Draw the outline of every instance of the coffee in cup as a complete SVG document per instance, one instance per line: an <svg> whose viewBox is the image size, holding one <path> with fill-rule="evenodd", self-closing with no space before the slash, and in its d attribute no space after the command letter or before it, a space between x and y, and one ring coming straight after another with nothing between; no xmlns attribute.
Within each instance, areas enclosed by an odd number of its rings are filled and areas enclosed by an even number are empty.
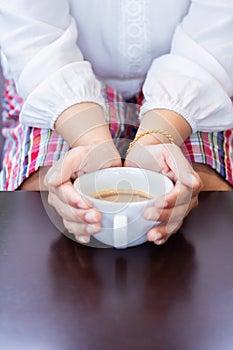
<svg viewBox="0 0 233 350"><path fill-rule="evenodd" d="M104 190L96 192L92 194L91 193L91 197L102 200L113 202L136 202L145 201L153 198L153 196L143 191L131 189L107 189L109 190Z"/></svg>

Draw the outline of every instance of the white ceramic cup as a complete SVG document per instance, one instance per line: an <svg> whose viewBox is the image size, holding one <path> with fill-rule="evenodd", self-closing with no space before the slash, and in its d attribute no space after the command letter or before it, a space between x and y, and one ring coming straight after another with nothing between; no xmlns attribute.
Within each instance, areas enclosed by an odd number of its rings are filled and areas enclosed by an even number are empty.
<svg viewBox="0 0 233 350"><path fill-rule="evenodd" d="M86 174L81 176L74 181L74 186L77 191L91 202L96 209L102 213L102 228L100 232L94 235L97 240L109 246L117 248L124 248L141 244L147 241L146 235L150 228L160 224L144 219L143 214L146 207L152 206L156 198L163 196L173 188L173 184L171 180L161 174L146 169L126 167L116 167L112 168L102 169L95 172ZM110 201L94 198L90 195L105 190L113 190L111 189L124 190L136 190L145 192L154 198L138 202L122 202Z"/></svg>

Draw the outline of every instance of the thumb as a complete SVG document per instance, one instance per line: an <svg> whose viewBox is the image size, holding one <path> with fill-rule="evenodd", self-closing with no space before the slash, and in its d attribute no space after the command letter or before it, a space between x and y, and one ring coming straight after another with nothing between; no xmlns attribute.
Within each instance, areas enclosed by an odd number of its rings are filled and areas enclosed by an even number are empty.
<svg viewBox="0 0 233 350"><path fill-rule="evenodd" d="M173 172L175 174L176 180L189 187L192 188L198 187L200 181L199 177L193 169L191 165L185 157L179 147L175 145L166 145L167 161L167 163L170 168Z"/></svg>
<svg viewBox="0 0 233 350"><path fill-rule="evenodd" d="M49 170L45 178L45 185L48 187L56 187L68 181L78 173L80 169L80 166L83 160L83 157L87 155L89 149L86 147L79 146L79 147L72 149L65 154L65 156L58 160Z"/></svg>

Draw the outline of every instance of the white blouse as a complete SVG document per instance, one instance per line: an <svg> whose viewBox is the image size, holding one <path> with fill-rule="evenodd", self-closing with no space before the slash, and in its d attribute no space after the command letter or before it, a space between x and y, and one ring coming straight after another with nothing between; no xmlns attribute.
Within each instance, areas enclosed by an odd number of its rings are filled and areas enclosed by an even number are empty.
<svg viewBox="0 0 233 350"><path fill-rule="evenodd" d="M141 109L141 115L147 111L156 108L163 108L176 111L188 121L193 131L215 131L233 128L233 109L230 97L233 96L233 0L66 0L0 0L0 43L5 76L14 78L19 93L25 101L21 114L21 122L26 125L53 129L57 117L68 107L84 101L92 101L104 107L105 103L101 94L99 81L103 81L111 85L127 98L131 97L143 88L145 102Z"/></svg>

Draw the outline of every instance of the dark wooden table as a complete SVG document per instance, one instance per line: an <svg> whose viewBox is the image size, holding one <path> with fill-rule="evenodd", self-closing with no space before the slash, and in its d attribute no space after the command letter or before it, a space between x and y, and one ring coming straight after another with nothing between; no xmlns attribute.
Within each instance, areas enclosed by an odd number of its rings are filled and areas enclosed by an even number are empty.
<svg viewBox="0 0 233 350"><path fill-rule="evenodd" d="M179 234L170 239L166 245L158 247L148 243L138 247L122 250L89 248L76 243L61 235L48 218L39 193L15 192L1 192L0 200L0 350L87 350L91 349L166 350L233 350L233 192L223 193L203 193L200 198L200 206L190 214Z"/></svg>

